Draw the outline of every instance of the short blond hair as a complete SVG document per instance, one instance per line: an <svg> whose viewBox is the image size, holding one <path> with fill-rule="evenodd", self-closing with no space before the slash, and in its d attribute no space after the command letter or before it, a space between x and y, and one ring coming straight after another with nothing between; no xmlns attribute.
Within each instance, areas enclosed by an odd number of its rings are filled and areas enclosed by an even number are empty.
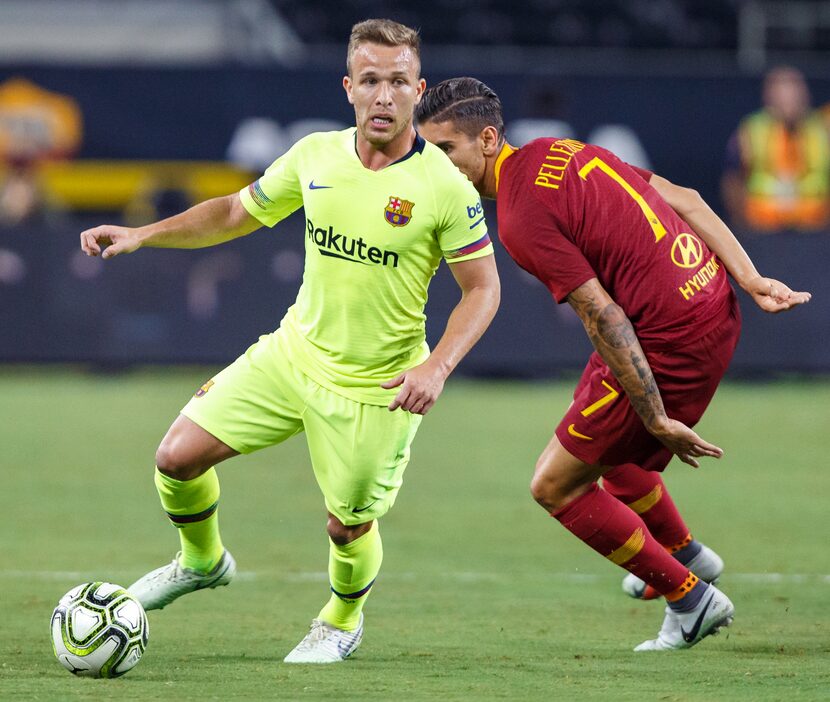
<svg viewBox="0 0 830 702"><path fill-rule="evenodd" d="M373 43L385 46L408 46L417 57L420 68L420 39L418 31L397 22L386 19L369 19L353 25L348 46L346 66L348 75L351 75L351 64L353 55L359 46L364 43Z"/></svg>

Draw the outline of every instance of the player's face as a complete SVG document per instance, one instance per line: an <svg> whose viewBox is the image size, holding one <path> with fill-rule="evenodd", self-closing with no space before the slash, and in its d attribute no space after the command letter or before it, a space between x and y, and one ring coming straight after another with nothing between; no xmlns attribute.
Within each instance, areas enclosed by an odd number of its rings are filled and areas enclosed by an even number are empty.
<svg viewBox="0 0 830 702"><path fill-rule="evenodd" d="M377 148L382 148L399 138L407 136L412 123L414 107L418 103L425 88L425 81L419 78L420 66L418 58L408 46L393 47L369 43L359 45L352 56L350 75L345 77L343 83L350 103L354 105L357 128L361 137Z"/></svg>
<svg viewBox="0 0 830 702"><path fill-rule="evenodd" d="M478 191L482 192L487 164L481 139L477 137L472 137L458 130L452 121L439 122L427 121L419 125L419 132L426 140L434 144L446 153L459 170L471 181Z"/></svg>

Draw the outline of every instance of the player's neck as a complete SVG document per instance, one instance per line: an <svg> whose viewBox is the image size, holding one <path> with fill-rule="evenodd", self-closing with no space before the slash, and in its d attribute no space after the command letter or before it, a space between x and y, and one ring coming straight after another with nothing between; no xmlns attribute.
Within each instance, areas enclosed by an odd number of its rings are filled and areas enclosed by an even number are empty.
<svg viewBox="0 0 830 702"><path fill-rule="evenodd" d="M412 149L416 136L415 128L411 126L390 142L381 146L376 146L372 144L361 135L360 130L357 131L356 146L357 154L364 166L368 169L376 171L380 170L404 157Z"/></svg>
<svg viewBox="0 0 830 702"><path fill-rule="evenodd" d="M498 190L501 168L505 160L518 149L505 142L501 148L495 153L489 156L485 156L486 164L483 180L479 188L480 195L485 198L496 199Z"/></svg>

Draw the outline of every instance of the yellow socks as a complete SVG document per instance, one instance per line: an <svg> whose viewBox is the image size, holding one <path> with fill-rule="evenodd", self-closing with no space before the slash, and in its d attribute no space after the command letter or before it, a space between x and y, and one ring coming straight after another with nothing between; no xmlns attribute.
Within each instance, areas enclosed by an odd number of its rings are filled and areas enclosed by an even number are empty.
<svg viewBox="0 0 830 702"><path fill-rule="evenodd" d="M382 543L376 520L369 531L357 539L341 547L330 541L329 575L332 593L330 600L321 611L318 618L338 628L348 631L353 631L358 627L361 611L380 568L383 556Z"/></svg>
<svg viewBox="0 0 830 702"><path fill-rule="evenodd" d="M179 563L184 567L204 573L211 571L221 558L224 551L218 528L218 503L220 492L218 477L214 468L210 469L193 480L179 481L167 476L156 469L155 476L155 483L162 505L170 520L179 530L182 554Z"/></svg>

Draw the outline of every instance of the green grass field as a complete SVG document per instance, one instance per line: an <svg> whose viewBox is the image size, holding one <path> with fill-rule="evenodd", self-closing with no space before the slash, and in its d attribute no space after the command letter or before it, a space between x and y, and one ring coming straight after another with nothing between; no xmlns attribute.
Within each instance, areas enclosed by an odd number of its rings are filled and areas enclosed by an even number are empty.
<svg viewBox="0 0 830 702"><path fill-rule="evenodd" d="M655 635L663 618L661 605L629 601L618 588L622 572L583 546L531 501L527 487L534 463L569 398L570 384L452 382L422 427L396 508L382 522L386 561L367 608L365 642L352 660L330 667L293 667L281 663L327 597L324 513L302 437L256 455L234 459L221 468L223 537L239 562L240 577L231 587L193 595L151 616L150 644L139 666L120 680L104 681L74 678L53 659L48 633L50 612L63 592L79 582L101 579L123 584L170 559L177 548L176 532L162 516L151 477L154 448L182 404L210 373L210 369L140 370L109 376L88 375L61 369L0 369L0 438L3 448L0 500L0 700L87 700L322 699L377 700L830 700L830 550L828 544L830 473L823 441L830 429L830 381L725 385L699 428L704 437L726 448L726 457L695 471L675 461L666 478L695 535L719 551L728 565L721 585L737 605L733 628L691 650L669 654L633 654L631 647Z"/></svg>

